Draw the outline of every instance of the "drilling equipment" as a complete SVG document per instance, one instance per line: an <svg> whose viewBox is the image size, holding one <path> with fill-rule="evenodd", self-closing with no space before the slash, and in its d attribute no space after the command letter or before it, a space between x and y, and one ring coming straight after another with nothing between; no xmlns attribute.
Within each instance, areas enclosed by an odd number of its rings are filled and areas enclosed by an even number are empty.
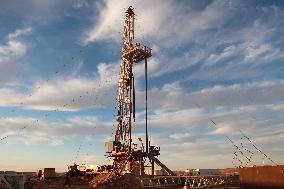
<svg viewBox="0 0 284 189"><path fill-rule="evenodd" d="M113 172L117 174L134 173L137 175L144 176L145 172L145 167L151 167L152 171L151 172L154 176L154 164L156 163L171 175L175 174L157 159L160 154L160 148L155 146L151 146L148 137L147 112L147 59L151 57L152 53L150 48L145 46L140 45L140 43L135 43L134 28L135 14L131 6L125 11L124 30L122 40L122 46L121 61L119 75L118 88L117 105L116 128L115 136L113 141L106 142L105 145L106 152L108 157L113 159ZM132 71L133 65L141 62L144 60L145 64L145 77L146 99L145 103L146 107L146 140L145 145L146 149L144 149L144 145L141 138L139 140L143 147L137 150L137 144L133 144L132 137L132 118L135 123L135 86L133 70ZM150 163L150 166L145 165L147 159Z"/></svg>

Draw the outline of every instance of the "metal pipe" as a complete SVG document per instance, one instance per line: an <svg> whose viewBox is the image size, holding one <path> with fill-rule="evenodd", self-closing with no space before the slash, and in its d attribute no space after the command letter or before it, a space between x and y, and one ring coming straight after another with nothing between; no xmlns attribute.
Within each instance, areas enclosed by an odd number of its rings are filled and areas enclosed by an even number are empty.
<svg viewBox="0 0 284 189"><path fill-rule="evenodd" d="M134 76L132 76L133 92L133 120L135 123L135 83Z"/></svg>
<svg viewBox="0 0 284 189"><path fill-rule="evenodd" d="M145 112L146 110L145 114L146 130L146 153L149 153L148 135L148 131L147 118L148 118L147 113L148 108L147 105L147 92L148 86L147 71L147 58L145 58ZM145 54L146 52L146 45L144 48Z"/></svg>

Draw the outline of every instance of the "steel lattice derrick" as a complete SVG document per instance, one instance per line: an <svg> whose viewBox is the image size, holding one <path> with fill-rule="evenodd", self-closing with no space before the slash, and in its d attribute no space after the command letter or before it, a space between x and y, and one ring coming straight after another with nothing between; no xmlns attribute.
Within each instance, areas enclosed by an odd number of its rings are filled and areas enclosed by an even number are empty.
<svg viewBox="0 0 284 189"><path fill-rule="evenodd" d="M147 58L151 57L151 49L145 46L140 45L139 43L135 43L134 36L134 25L135 15L131 6L125 11L124 28L122 39L121 61L119 73L117 103L116 129L115 136L115 141L110 141L105 143L106 151L109 154L106 156L113 158L113 174L120 174L124 172L130 172L139 167L140 173L142 175L144 175L144 167L145 159L149 157L148 151L144 153L144 150L137 150L131 146L132 142L131 133L132 116L135 122L135 90L133 70L133 64L138 63L145 60L145 78L147 78L146 72ZM148 149L148 136L146 133L146 149Z"/></svg>
<svg viewBox="0 0 284 189"><path fill-rule="evenodd" d="M132 97L133 89L133 84L134 76L132 70L133 64L141 61L151 56L151 49L148 48L137 43L134 43L134 17L135 15L132 7L129 7L125 13L124 28L123 36L122 41L122 49L121 60L118 85L117 110L117 125L115 137L115 142L121 142L123 146L124 150L130 150L132 141L131 136L131 123L132 119L131 119L134 110L133 103L134 93Z"/></svg>
<svg viewBox="0 0 284 189"><path fill-rule="evenodd" d="M121 61L119 74L117 104L117 110L115 140L113 141L106 142L105 145L107 156L113 159L112 174L120 175L127 172L138 174L141 176L145 176L145 164L147 160L152 165L146 167L151 167L152 177L154 174L154 165L155 163L165 170L171 175L176 175L155 157L160 156L160 148L155 146L151 146L148 139L147 114L147 59L152 56L151 49L138 43L135 43L134 36L134 15L133 8L130 6L125 13L125 22L122 43ZM145 127L146 143L146 151L144 151L144 146L141 138L138 140L141 142L142 148L137 150L137 144L132 144L131 131L132 116L135 122L135 93L134 76L132 70L133 64L145 61L145 111L146 109L145 117L146 123Z"/></svg>

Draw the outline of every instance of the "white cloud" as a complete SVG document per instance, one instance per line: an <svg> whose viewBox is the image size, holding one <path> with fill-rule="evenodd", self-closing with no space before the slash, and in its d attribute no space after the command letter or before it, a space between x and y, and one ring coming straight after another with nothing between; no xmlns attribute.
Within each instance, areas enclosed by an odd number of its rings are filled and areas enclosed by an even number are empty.
<svg viewBox="0 0 284 189"><path fill-rule="evenodd" d="M160 88L154 87L148 90L149 102L149 106L151 109L162 108L181 109L190 107L193 108L230 108L250 106L255 105L265 105L270 104L277 105L277 103L283 101L284 87L284 80L270 80L272 81L253 82L249 83L228 85L229 86L218 85L194 91L188 92L177 82L166 84ZM144 91L137 91L137 105L144 107Z"/></svg>
<svg viewBox="0 0 284 189"><path fill-rule="evenodd" d="M161 88L153 88L149 90L149 108L153 111L154 115L148 118L154 126L165 125L174 125L177 120L181 126L194 125L188 123L195 120L195 123L208 122L207 118L203 118L204 115L203 110L209 108L217 112L228 111L245 112L252 112L261 107L266 109L272 109L279 110L279 106L276 102L283 100L283 81L268 81L264 82L258 82L239 85L223 86L215 86L211 88L207 88L197 91L187 92L177 83L166 84ZM62 79L53 81L39 85L35 84L32 88L30 95L19 93L11 89L2 88L0 91L0 102L1 106L15 106L32 109L49 110L53 110L45 114L52 114L53 111L69 111L80 110L90 108L98 108L109 105L115 105L115 97L116 81L101 81L106 78L98 76L98 80L92 80L84 78L71 78L67 80ZM144 91L137 91L137 107L144 107ZM104 73L108 65L101 64L99 73ZM143 113L135 115L138 117L143 117ZM137 124L144 124L139 120ZM160 115L157 119L156 115ZM10 98L11 95L15 98Z"/></svg>
<svg viewBox="0 0 284 189"><path fill-rule="evenodd" d="M57 77L50 80L38 81L29 86L24 92L15 88L0 88L0 95L2 98L0 101L0 106L15 106L30 109L60 111L73 111L90 108L100 108L109 105L115 106L115 101L119 69L120 62L107 64L103 63L98 64L95 77L91 78L76 76L82 64L81 62L70 76ZM144 64L134 65L134 72L136 72L136 80L140 77L144 76ZM149 60L149 71L150 73L157 69L159 64L155 59ZM9 97L13 95L13 99Z"/></svg>
<svg viewBox="0 0 284 189"><path fill-rule="evenodd" d="M25 54L26 50L26 46L22 43L14 40L12 40L8 41L5 45L0 46L0 56L5 56L3 57L10 56L20 56Z"/></svg>
<svg viewBox="0 0 284 189"><path fill-rule="evenodd" d="M29 146L32 145L36 145L47 144L53 146L59 146L64 145L64 142L62 140L54 138L54 137L41 136L31 135L21 135L19 136L15 136L18 138L16 139L19 143L24 144ZM15 138L12 134L11 136L11 140L8 139L8 142L16 143L18 142L13 141L13 138Z"/></svg>
<svg viewBox="0 0 284 189"><path fill-rule="evenodd" d="M188 132L184 133L175 133L170 135L169 137L173 139L178 140L186 139L191 137L193 136L189 133Z"/></svg>
<svg viewBox="0 0 284 189"><path fill-rule="evenodd" d="M159 158L162 162L166 162L167 166L175 170L183 170L187 168L220 168L231 167L233 166L231 162L233 157L234 157L233 152L237 150L235 148L225 137L216 137L212 138L204 128L197 133L193 133L195 136L193 140L189 141L179 141L171 140L163 135L154 135L155 140L157 140L160 147L161 145L161 155ZM275 161L280 164L284 162L281 157L281 149L274 147L280 144L278 143L283 143L283 137L275 142L271 136L269 136L271 143L267 144L263 139L265 138L260 138L259 142L255 142L259 148L271 157ZM253 159L253 163L250 163L249 166L258 165L262 165L262 156L250 145L248 141L241 139L242 135L234 136L232 138L232 133L230 133L230 136L234 141L237 145L241 146L240 142L245 148L250 150L254 152ZM265 163L268 164L272 164L266 158ZM245 159L239 154L239 158ZM187 160L190 156L190 161ZM251 138L256 141L254 137ZM178 156L178 162L176 161ZM277 135L278 137L281 135Z"/></svg>
<svg viewBox="0 0 284 189"><path fill-rule="evenodd" d="M26 52L26 45L22 42L18 41L17 38L21 36L30 34L32 30L31 28L26 28L22 29L19 29L12 33L8 34L8 39L9 39L5 45L0 45L0 58L2 57L6 57L10 58L10 56L21 56L25 54Z"/></svg>
<svg viewBox="0 0 284 189"><path fill-rule="evenodd" d="M179 110L170 107L160 108L155 107L154 111L149 114L149 129L160 128L159 135L151 133L151 144L161 145L162 149L162 160L166 160L167 163L172 163L174 158L171 154L179 155L180 161L184 164L188 165L188 156L191 156L197 167L207 167L213 164L210 160L202 159L202 161L193 159L198 156L211 156L213 159L218 158L218 154L222 153L225 159L230 160L233 148L228 141L224 138L209 139L212 134L217 134L219 135L228 134L234 137L238 129L242 129L247 134L253 138L256 142L260 141L261 144L274 145L266 142L276 136L282 137L283 129L283 124L263 121L269 117L269 112L273 111L272 106L262 107L245 106L241 111L241 107L234 109L221 108L216 111L208 111L203 108L190 108ZM94 132L98 135L103 135L110 134L112 124L99 119L95 117L77 117L69 117L65 122L50 121L48 122L41 120L32 128L28 126L25 130L21 131L24 136L29 136L29 138L19 138L20 142L26 140L26 145L45 143L52 145L62 145L64 137L69 137L75 135L88 135ZM6 134L17 134L19 129L26 124L28 125L35 119L19 118L8 118L0 120L0 124L6 127L1 127L1 133ZM141 113L136 119L134 126L134 132L138 132L139 137L144 137L140 134L144 124L143 116ZM176 84L164 86L163 90L169 92L174 91L168 96L174 96L178 94L173 89L179 86ZM200 94L209 92L218 92L224 90L221 86L210 89L204 89ZM279 156L274 154L280 151L271 152L267 146L263 150L278 160ZM269 87L275 84L274 82L258 83L258 86ZM218 126L213 128L209 118L213 118ZM247 115L256 115L258 120L253 120ZM172 164L174 168L179 168L179 163ZM230 161L226 161L229 162L224 166L231 166ZM224 164L215 164L223 168ZM241 86L228 87L237 89ZM276 116L280 113L271 112ZM284 142L279 137L279 143ZM99 127L94 130L94 126ZM50 136L45 140L45 136ZM85 157L83 161L88 161ZM263 117L263 113L267 115Z"/></svg>
<svg viewBox="0 0 284 189"><path fill-rule="evenodd" d="M134 6L137 17L136 22L137 29L136 34L139 38L146 37L148 38L162 40L167 38L167 44L176 44L191 38L196 32L216 28L223 24L228 17L223 17L229 12L230 8L225 8L230 4L223 1L215 1L200 12L193 9L187 4L184 5L178 4L174 1L129 1L126 0L118 2L114 0L108 0L103 3L99 9L100 10L99 17L96 21L94 27L87 31L84 41L86 43L104 40L109 40L119 41L122 35L120 34L123 28L123 10L130 5ZM185 11L184 6L188 9Z"/></svg>
<svg viewBox="0 0 284 189"><path fill-rule="evenodd" d="M148 126L150 129L157 128L161 129L158 134L150 132L151 140L154 139L154 143L161 147L161 160L165 160L167 164L179 169L192 164L197 167L206 168L214 166L220 168L232 166L231 161L233 157L233 153L236 149L225 137L227 134L238 146L244 145L248 149L253 150L253 147L241 135L238 130L240 129L253 140L255 144L279 164L283 163L283 159L281 153L281 149L275 147L284 143L283 132L283 119L276 121L274 118L282 114L284 112L271 112L271 109L267 110L260 108L243 111L232 110L212 111L203 110L195 115L189 108L182 111L175 111L171 110L165 111L160 111L151 116ZM257 165L262 164L261 156L254 150L253 162ZM220 159L219 154L222 154L222 158L224 162L219 163L215 159ZM248 117L252 114L257 115L256 121ZM269 116L273 116L270 121L265 121ZM180 158L178 163L175 161L177 156ZM265 164L272 164L267 159ZM192 161L188 162L188 157L191 157ZM211 122L212 117L216 125ZM201 157L208 157L209 156L212 158L200 158ZM218 137L211 135L219 135ZM213 165L213 159L215 162Z"/></svg>
<svg viewBox="0 0 284 189"><path fill-rule="evenodd" d="M27 45L19 39L22 35L23 36L27 35L31 33L31 28L25 28L23 29L19 29L14 32L7 35L8 40L5 44L0 44L0 69L1 71L0 82L5 84L6 85L13 85L17 83L17 77L21 71L22 71L27 68L25 68L21 63L20 65L21 59L26 53L27 49Z"/></svg>
<svg viewBox="0 0 284 189"><path fill-rule="evenodd" d="M221 134L221 135L234 133L236 128L237 128L236 126L228 125L225 123L220 123L222 124L218 124L218 127L211 133L214 134Z"/></svg>
<svg viewBox="0 0 284 189"><path fill-rule="evenodd" d="M52 110L58 108L61 110L76 110L84 108L99 107L103 106L113 99L114 95L113 85L109 85L106 83L101 83L96 80L91 80L82 78L74 79L64 80L59 80L49 84L43 84L40 89L34 91L31 97L28 97L24 100L25 106L35 109L39 109Z"/></svg>
<svg viewBox="0 0 284 189"><path fill-rule="evenodd" d="M89 3L87 1L81 0L77 0L73 5L74 8L79 9L84 8L89 6Z"/></svg>
<svg viewBox="0 0 284 189"><path fill-rule="evenodd" d="M223 61L237 54L237 50L236 46L232 45L232 46L227 47L219 54L212 54L208 57L207 62L210 65L217 63L220 61Z"/></svg>
<svg viewBox="0 0 284 189"><path fill-rule="evenodd" d="M151 73L149 73L149 77L157 77L161 76L175 72L187 69L203 61L204 58L206 58L205 50L200 49L198 50L193 50L184 52L183 54L177 57L168 57L166 52L162 53L153 51L154 53L154 58L156 58L160 62L158 69L156 69ZM152 57L149 62L149 66L151 62Z"/></svg>
<svg viewBox="0 0 284 189"><path fill-rule="evenodd" d="M110 133L112 126L112 122L102 121L96 117L88 116L77 117L79 116L72 116L74 117L69 117L65 120L48 121L43 119L38 118L26 117L9 117L0 119L1 131L1 138L8 136L7 141L13 143L19 142L28 145L39 145L44 143L55 146L63 145L65 139L75 136L92 136L107 135Z"/></svg>
<svg viewBox="0 0 284 189"><path fill-rule="evenodd" d="M205 66L209 66L213 65L217 63L223 63L222 66L224 67L230 63L232 63L236 65L244 63L257 64L266 63L268 64L276 60L279 60L284 59L284 52L278 48L273 47L271 44L267 44L263 43L257 44L245 42L237 45L232 45L224 48L220 53L216 53L210 54L206 60L205 61Z"/></svg>
<svg viewBox="0 0 284 189"><path fill-rule="evenodd" d="M225 106L232 107L236 106L257 105L263 105L277 102L283 100L282 96L283 92L282 90L283 80L276 81L271 81L255 82L243 84L231 85L226 87L224 86L215 86L211 88L206 89L202 89L202 90L198 92L194 92L190 95L188 97L193 99L202 106L216 106L214 107L221 106Z"/></svg>
<svg viewBox="0 0 284 189"><path fill-rule="evenodd" d="M279 8L268 10L261 10L262 14L257 17L249 26L236 25L237 29L231 28L226 26L230 19L236 17L239 9L244 9L243 4L238 1L214 1L203 8L196 10L190 3L184 4L178 4L173 1L141 1L131 2L126 0L118 2L113 0L105 0L100 6L99 10L99 15L94 22L94 26L87 31L84 39L84 43L95 42L105 40L110 40L120 42L122 36L123 26L123 10L132 4L135 9L137 16L136 24L137 28L136 33L137 41L144 43L145 39L155 46L159 47L159 52L153 51L155 60L154 63L161 62L155 70L150 76L159 76L170 73L187 69L198 63L206 65L199 68L191 77L196 76L206 80L208 76L214 79L222 78L220 79L228 78L229 72L235 71L242 74L232 74L233 79L237 79L242 78L244 74L248 77L253 77L253 70L248 69L243 66L238 66L238 63L270 63L277 60L282 60L284 57L283 51L273 45L274 41L266 40L272 37L279 27L277 24L283 13ZM169 56L169 52L180 52L179 48L187 44L195 44L196 48L191 49L182 55L174 56ZM268 23L262 15L266 14L271 10L273 15L267 15L273 17L273 23ZM204 67L221 62L223 63L222 68L209 69ZM215 49L224 48L219 52L215 52Z"/></svg>
<svg viewBox="0 0 284 189"><path fill-rule="evenodd" d="M71 74L71 77L63 78L64 77L59 77L46 81L38 81L26 89L30 92L25 92L11 88L0 88L0 96L4 98L0 102L0 106L16 106L31 109L44 110L65 111L85 109L89 108L102 107L111 104L115 105L115 96L118 68L117 64L108 64L102 63L98 65L98 69L97 76L93 78L79 77L74 77L75 73ZM13 98L9 97L13 96Z"/></svg>
<svg viewBox="0 0 284 189"><path fill-rule="evenodd" d="M278 60L284 59L284 52L277 48L275 48L272 46L268 44L262 44L259 46L250 46L246 47L244 62L247 63L245 62L265 63L269 63L273 61Z"/></svg>
<svg viewBox="0 0 284 189"><path fill-rule="evenodd" d="M12 40L16 38L24 35L28 35L31 34L32 30L32 28L24 28L22 29L18 29L14 32L9 34L8 35L9 40Z"/></svg>
<svg viewBox="0 0 284 189"><path fill-rule="evenodd" d="M153 57L154 58L150 58L147 62L147 67L148 77L151 76L155 75L159 69L161 64L159 60L157 58ZM133 67L133 71L135 78L144 77L145 73L145 65L143 61Z"/></svg>

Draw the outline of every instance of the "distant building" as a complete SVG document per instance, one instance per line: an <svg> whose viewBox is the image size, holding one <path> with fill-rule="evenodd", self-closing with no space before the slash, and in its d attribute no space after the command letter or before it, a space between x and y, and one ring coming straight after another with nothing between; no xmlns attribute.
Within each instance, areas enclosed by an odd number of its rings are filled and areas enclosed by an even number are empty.
<svg viewBox="0 0 284 189"><path fill-rule="evenodd" d="M234 175L239 175L239 169L237 168L227 168L222 170L221 171L221 175L227 175L225 176Z"/></svg>
<svg viewBox="0 0 284 189"><path fill-rule="evenodd" d="M154 175L168 175L168 173L163 169L159 169L161 170L154 170ZM152 174L152 170L150 169L145 169L145 174L147 175L151 175Z"/></svg>
<svg viewBox="0 0 284 189"><path fill-rule="evenodd" d="M197 176L201 175L199 176L214 175L219 175L220 173L220 169L201 169L197 168L199 169L186 169L185 171L185 175L190 176Z"/></svg>

